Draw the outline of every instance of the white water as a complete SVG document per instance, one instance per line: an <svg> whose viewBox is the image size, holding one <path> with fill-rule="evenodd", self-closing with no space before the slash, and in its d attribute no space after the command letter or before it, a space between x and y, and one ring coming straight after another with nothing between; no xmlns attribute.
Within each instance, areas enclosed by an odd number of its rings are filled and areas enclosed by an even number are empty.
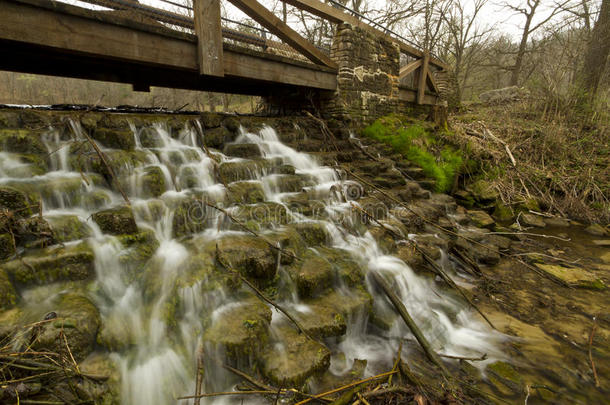
<svg viewBox="0 0 610 405"><path fill-rule="evenodd" d="M157 124L148 128L133 128L137 151L145 157L145 163L123 169L119 175L120 180L129 195L139 228L152 230L160 245L146 267L146 275L160 281L152 293L146 289L146 283L129 276L120 258L128 252L114 236L102 234L89 215L101 208L122 204L121 196L105 187L81 180L78 193L104 192L108 198L106 203L96 207L87 206L72 195L52 193L42 198L45 216L76 215L91 228L92 236L87 240L94 250L97 279L93 297L101 312L104 325L119 333L131 346L112 354L122 374L122 401L125 405L174 403L177 396L194 394L196 352L202 347L203 314L211 314L212 321L224 311L237 304L222 290L206 291L202 281L174 291L174 282L192 255L192 246L175 238L172 232L173 209L178 201L193 195L208 195L221 199L225 191L223 185L214 181L214 162L197 144L196 128L186 128L179 134L170 134L165 126ZM400 298L437 351L446 354L468 356L486 353L492 358L498 355L496 345L501 336L492 332L460 301L439 291L434 282L417 276L402 260L383 253L369 232L359 233L348 227L353 216L350 203L343 197L360 193L361 187L353 182L342 181L332 168L319 166L313 158L281 143L272 127L266 127L257 134L242 132L236 143L257 143L267 159L279 158L296 169L296 174L309 176L316 183L304 191L324 203L329 220L322 222L331 237L330 246L348 251L364 270L376 270L391 280ZM412 337L400 319L395 321L389 331L372 333L366 314L354 314L349 321L347 335L328 342L333 352L330 370L338 375L347 372L355 359L368 359L366 374L387 370L396 352L399 340ZM5 153L0 156L0 183L25 182L73 181L82 177L70 164L68 139L62 139L57 132L50 130L44 141L51 154L51 172L29 178L11 175L27 169L20 161ZM165 191L159 198L147 198L142 181L147 169L159 168L165 180ZM207 364L205 390L233 390L234 379ZM261 172L255 174L256 180L264 183L265 200L281 202L295 193L279 193L274 185L278 175ZM196 238L203 243L221 237L230 232L218 213L213 213L219 218ZM283 304L297 313L307 313L311 309L300 300L285 275L283 288L292 288ZM168 325L163 308L177 293L182 303L175 324ZM373 294L375 311L392 312L390 304L367 283L368 290ZM142 147L142 131L151 131L156 142L154 147ZM72 122L73 138L83 139L81 125ZM203 399L202 403L231 403L231 398ZM291 221L311 221L297 211L290 214ZM408 359L409 350L415 343L405 344L403 356ZM216 152L216 157L223 161L238 161ZM271 330L282 315L274 311ZM350 291L337 284L336 289L347 296Z"/></svg>

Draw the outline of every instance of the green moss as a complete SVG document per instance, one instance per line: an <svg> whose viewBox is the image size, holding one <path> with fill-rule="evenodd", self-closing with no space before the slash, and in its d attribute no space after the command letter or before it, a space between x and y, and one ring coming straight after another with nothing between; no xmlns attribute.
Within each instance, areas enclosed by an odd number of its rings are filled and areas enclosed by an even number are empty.
<svg viewBox="0 0 610 405"><path fill-rule="evenodd" d="M439 192L445 192L451 189L455 179L463 165L463 159L460 152L448 145L440 145L434 135L420 124L405 125L398 116L389 116L379 119L363 130L363 135L386 144L412 162L421 167L426 175L435 180L435 189Z"/></svg>
<svg viewBox="0 0 610 405"><path fill-rule="evenodd" d="M141 187L144 192L143 198L157 197L164 193L166 189L165 178L163 172L159 166L151 166L146 168L144 174L141 179L142 182Z"/></svg>
<svg viewBox="0 0 610 405"><path fill-rule="evenodd" d="M102 232L117 235L135 233L138 231L133 214L130 207L126 206L100 211L93 214L92 218L100 228Z"/></svg>
<svg viewBox="0 0 610 405"><path fill-rule="evenodd" d="M0 145L4 151L10 152L21 153L46 154L47 150L40 138L40 134L41 133L23 129L0 129Z"/></svg>
<svg viewBox="0 0 610 405"><path fill-rule="evenodd" d="M129 130L114 129L100 128L96 128L92 134L92 138L99 142L106 147L115 149L132 150L135 148L135 141L133 133Z"/></svg>
<svg viewBox="0 0 610 405"><path fill-rule="evenodd" d="M89 235L90 230L88 226L83 223L76 215L63 215L61 216L47 216L46 218L50 225L55 240L59 242L65 242L84 238Z"/></svg>
<svg viewBox="0 0 610 405"><path fill-rule="evenodd" d="M0 267L0 310L4 310L12 307L16 304L17 300L17 294L5 270Z"/></svg>
<svg viewBox="0 0 610 405"><path fill-rule="evenodd" d="M266 199L264 193L261 182L256 181L237 181L239 182L234 182L228 185L229 197L237 203L250 204L262 202Z"/></svg>
<svg viewBox="0 0 610 405"><path fill-rule="evenodd" d="M34 195L10 186L0 186L0 208L5 208L12 211L16 211L17 215L25 217L32 215L33 211L38 209L38 198Z"/></svg>

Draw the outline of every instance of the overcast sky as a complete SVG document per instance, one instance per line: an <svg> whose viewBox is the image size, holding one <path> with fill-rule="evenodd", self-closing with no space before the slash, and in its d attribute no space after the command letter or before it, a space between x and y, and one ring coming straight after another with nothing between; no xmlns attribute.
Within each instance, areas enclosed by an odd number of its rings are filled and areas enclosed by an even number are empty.
<svg viewBox="0 0 610 405"><path fill-rule="evenodd" d="M520 36L521 31L524 21L524 17L512 11L507 9L500 4L504 1L508 1L517 6L523 0L490 0L481 12L477 23L490 26L494 25L496 29L509 35L516 39ZM225 11L228 17L234 19L238 20L246 16L226 0L221 0ZM138 0L143 4L170 10L176 10L177 7L163 2L159 0ZM281 4L279 0L260 0L258 1L270 8L275 5L278 11L278 17L281 9ZM550 13L550 8L542 6L538 11L534 23L543 19ZM386 0L364 0L378 9L383 9L386 4ZM467 11L475 1L473 0L461 0L465 2ZM80 5L85 5L77 0L57 0ZM555 0L542 0L544 4L554 5ZM186 4L187 0L168 0L175 3ZM92 6L85 3L88 8ZM602 0L594 0L599 3Z"/></svg>

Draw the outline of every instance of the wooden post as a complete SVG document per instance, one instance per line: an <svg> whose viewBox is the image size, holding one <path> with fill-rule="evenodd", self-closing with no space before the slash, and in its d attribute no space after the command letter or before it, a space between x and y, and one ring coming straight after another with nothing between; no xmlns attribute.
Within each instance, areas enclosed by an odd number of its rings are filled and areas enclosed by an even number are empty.
<svg viewBox="0 0 610 405"><path fill-rule="evenodd" d="M423 57L422 64L419 70L418 83L417 100L417 104L423 104L425 95L427 77L428 75L428 66L430 55L428 51L425 51Z"/></svg>
<svg viewBox="0 0 610 405"><path fill-rule="evenodd" d="M224 76L222 32L220 10L220 0L193 0L194 12L194 18L195 32L198 39L198 55L199 69L201 75Z"/></svg>

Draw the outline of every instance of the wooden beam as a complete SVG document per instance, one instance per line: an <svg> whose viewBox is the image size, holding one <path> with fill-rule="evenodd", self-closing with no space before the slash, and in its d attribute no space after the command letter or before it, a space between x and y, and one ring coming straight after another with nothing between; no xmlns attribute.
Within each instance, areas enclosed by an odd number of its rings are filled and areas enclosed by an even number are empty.
<svg viewBox="0 0 610 405"><path fill-rule="evenodd" d="M402 52L410 56L419 58L423 57L423 52L415 47L410 45L399 39L390 36L382 31L367 24L355 17L327 4L325 4L317 0L280 0L288 4L334 23L340 23L344 22L363 29L377 36L382 36L391 41L398 43ZM442 69L448 69L448 65L436 58L430 58L430 63Z"/></svg>
<svg viewBox="0 0 610 405"><path fill-rule="evenodd" d="M337 68L336 63L318 49L286 24L262 5L255 0L228 0L260 24L268 29L274 34L315 63L325 65L333 68Z"/></svg>
<svg viewBox="0 0 610 405"><path fill-rule="evenodd" d="M193 0L194 23L195 31L198 41L198 56L199 70L201 75L224 76L223 59L223 48L222 31L220 9L220 0Z"/></svg>
<svg viewBox="0 0 610 405"><path fill-rule="evenodd" d="M424 104L424 97L426 88L426 84L428 73L429 53L425 51L422 63L422 65L419 70L418 84L417 99L417 104Z"/></svg>
<svg viewBox="0 0 610 405"><path fill-rule="evenodd" d="M399 78L400 79L402 79L422 66L422 59L417 59L419 60L414 61L400 69Z"/></svg>
<svg viewBox="0 0 610 405"><path fill-rule="evenodd" d="M414 103L417 101L417 91L406 87L399 87L399 100ZM429 94L425 94L424 99L422 105L435 105L437 102L437 97Z"/></svg>
<svg viewBox="0 0 610 405"><path fill-rule="evenodd" d="M439 94L439 90L433 75L433 72L430 71L430 69L428 69L427 76L427 84L432 92Z"/></svg>
<svg viewBox="0 0 610 405"><path fill-rule="evenodd" d="M7 41L17 45L43 47L45 52L62 57L66 64L65 71L73 72L70 63L77 64L82 60L99 60L100 64L116 66L137 64L152 74L146 83L152 85L170 82L167 78L153 76L156 69L161 77L170 72L177 76L182 75L192 77L195 73L199 76L199 66L197 62L197 42L194 36L169 30L165 28L139 24L127 19L48 0L0 0L0 41ZM223 69L227 80L223 85L233 82L233 89L242 81L250 86L260 82L260 94L264 93L275 85L297 86L323 90L335 90L337 85L336 72L328 68L291 60L273 55L265 56L252 50L237 51L234 47L224 45ZM214 77L203 76L193 81L191 89L203 89L208 87L223 88L213 83ZM26 66L20 63L18 71L42 73L44 66ZM10 61L10 54L0 58L0 68L16 66L18 61ZM113 71L109 70L106 80L138 83L137 78L112 78ZM61 69L57 68L53 74L60 75ZM80 78L87 78L87 73L83 72Z"/></svg>

